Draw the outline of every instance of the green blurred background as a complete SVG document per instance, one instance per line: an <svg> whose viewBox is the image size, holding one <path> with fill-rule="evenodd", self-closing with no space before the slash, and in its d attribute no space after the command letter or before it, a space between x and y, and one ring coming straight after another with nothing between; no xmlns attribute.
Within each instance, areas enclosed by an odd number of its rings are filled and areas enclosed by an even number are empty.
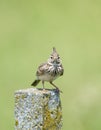
<svg viewBox="0 0 101 130"><path fill-rule="evenodd" d="M16 90L30 87L30 85L35 78L36 69L39 64L47 60L52 51L52 47L55 46L57 50L61 57L65 71L64 76L56 80L55 83L60 87L63 92L61 96L63 111L63 126L62 130L101 130L101 0L28 0L0 0L0 130L14 130L14 91ZM47 82L45 87L52 88ZM40 83L38 87L43 87Z"/></svg>

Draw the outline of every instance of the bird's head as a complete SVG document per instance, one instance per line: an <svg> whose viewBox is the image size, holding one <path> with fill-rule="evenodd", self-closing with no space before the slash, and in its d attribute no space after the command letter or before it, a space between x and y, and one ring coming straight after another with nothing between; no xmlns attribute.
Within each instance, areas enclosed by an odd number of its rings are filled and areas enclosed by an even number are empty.
<svg viewBox="0 0 101 130"><path fill-rule="evenodd" d="M59 65L61 61L60 58L59 54L57 52L55 47L53 47L53 51L48 60L48 62L55 65L56 64L57 65L58 63Z"/></svg>

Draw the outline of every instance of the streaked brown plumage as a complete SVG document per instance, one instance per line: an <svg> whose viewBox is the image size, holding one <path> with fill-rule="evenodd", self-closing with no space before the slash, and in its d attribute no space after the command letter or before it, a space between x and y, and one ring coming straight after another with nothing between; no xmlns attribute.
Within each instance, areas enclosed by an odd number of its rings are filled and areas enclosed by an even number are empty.
<svg viewBox="0 0 101 130"><path fill-rule="evenodd" d="M35 86L41 81L42 81L43 87L44 90L44 81L46 81L50 83L52 85L57 89L60 91L58 87L54 84L53 83L54 80L60 76L62 76L64 72L64 71L63 67L61 63L59 54L57 53L55 48L53 46L53 51L50 57L46 63L41 64L38 68L36 73L37 79L30 85Z"/></svg>

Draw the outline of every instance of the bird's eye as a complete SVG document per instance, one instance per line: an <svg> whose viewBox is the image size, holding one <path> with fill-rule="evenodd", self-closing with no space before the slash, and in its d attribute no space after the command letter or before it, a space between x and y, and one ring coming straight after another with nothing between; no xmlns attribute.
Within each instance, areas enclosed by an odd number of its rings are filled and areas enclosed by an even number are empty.
<svg viewBox="0 0 101 130"><path fill-rule="evenodd" d="M50 58L53 59L52 55Z"/></svg>
<svg viewBox="0 0 101 130"><path fill-rule="evenodd" d="M59 59L60 59L59 55L58 58Z"/></svg>

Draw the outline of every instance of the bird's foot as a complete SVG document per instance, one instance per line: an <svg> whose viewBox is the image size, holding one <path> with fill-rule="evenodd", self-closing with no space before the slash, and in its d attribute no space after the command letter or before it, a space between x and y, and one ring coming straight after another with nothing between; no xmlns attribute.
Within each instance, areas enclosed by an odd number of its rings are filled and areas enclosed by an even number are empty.
<svg viewBox="0 0 101 130"><path fill-rule="evenodd" d="M56 90L59 94L59 92L64 93L58 88L56 88Z"/></svg>
<svg viewBox="0 0 101 130"><path fill-rule="evenodd" d="M42 89L44 93L45 92L48 90L44 88Z"/></svg>

